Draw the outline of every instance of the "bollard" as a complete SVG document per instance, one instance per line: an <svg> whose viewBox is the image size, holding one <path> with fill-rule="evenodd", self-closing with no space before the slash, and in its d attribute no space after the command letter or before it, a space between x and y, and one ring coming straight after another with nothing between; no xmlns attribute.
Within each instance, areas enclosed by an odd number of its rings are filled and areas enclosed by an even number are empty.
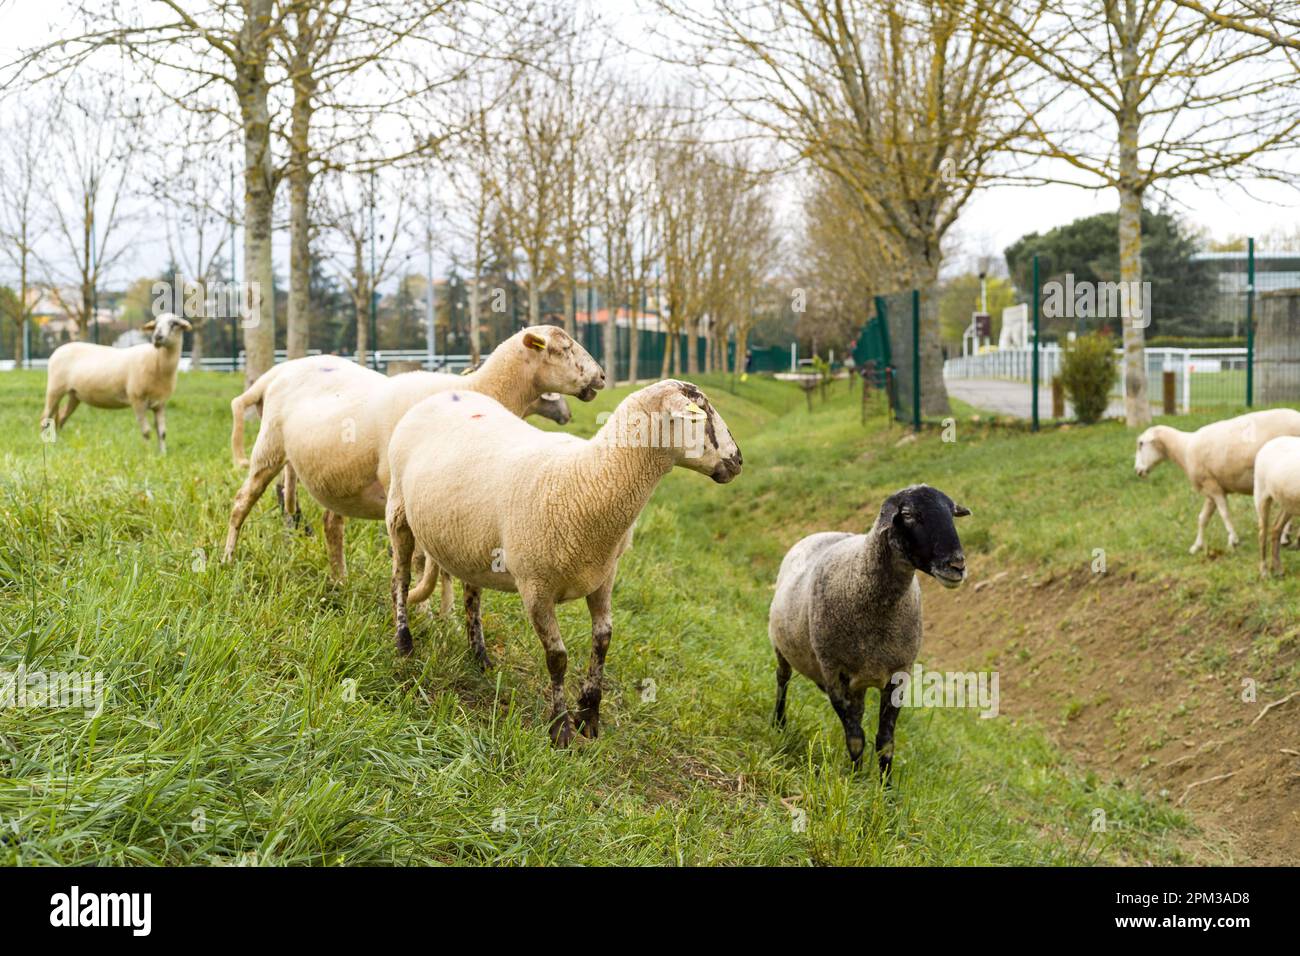
<svg viewBox="0 0 1300 956"><path fill-rule="evenodd" d="M1172 370L1165 370L1163 373L1163 414L1170 415L1176 414L1176 373Z"/></svg>

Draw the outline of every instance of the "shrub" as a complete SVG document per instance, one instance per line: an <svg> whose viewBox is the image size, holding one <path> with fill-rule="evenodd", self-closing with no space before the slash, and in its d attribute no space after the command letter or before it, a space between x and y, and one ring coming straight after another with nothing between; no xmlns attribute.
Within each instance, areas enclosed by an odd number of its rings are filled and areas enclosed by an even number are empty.
<svg viewBox="0 0 1300 956"><path fill-rule="evenodd" d="M1109 402L1109 395L1118 375L1118 361L1111 336L1099 332L1079 337L1065 350L1060 373L1061 382L1080 422L1088 425L1099 420L1105 412Z"/></svg>

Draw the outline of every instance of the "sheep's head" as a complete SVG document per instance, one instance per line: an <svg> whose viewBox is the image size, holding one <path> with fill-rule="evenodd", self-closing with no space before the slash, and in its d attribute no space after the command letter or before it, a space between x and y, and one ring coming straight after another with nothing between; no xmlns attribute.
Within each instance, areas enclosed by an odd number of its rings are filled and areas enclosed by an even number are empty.
<svg viewBox="0 0 1300 956"><path fill-rule="evenodd" d="M144 332L151 334L152 345L159 348L171 345L179 345L182 339L182 332L192 331L192 326L190 322L172 313L164 313L150 320L141 327Z"/></svg>
<svg viewBox="0 0 1300 956"><path fill-rule="evenodd" d="M606 387L605 373L595 359L564 330L554 326L531 326L517 334L512 346L521 349L533 364L533 383L540 392L555 392L575 396L585 402L593 400L597 390Z"/></svg>
<svg viewBox="0 0 1300 956"><path fill-rule="evenodd" d="M660 442L672 446L676 453L676 463L694 471L708 475L717 483L728 483L742 471L743 457L725 422L702 391L692 383L675 380L665 380L645 389L650 407L657 407L661 415L658 432Z"/></svg>
<svg viewBox="0 0 1300 956"><path fill-rule="evenodd" d="M953 518L969 515L970 510L959 505L941 491L922 484L906 488L889 497L881 508L878 525L886 527L892 546L916 569L933 577L946 587L955 588L965 579L966 573L964 554Z"/></svg>
<svg viewBox="0 0 1300 956"><path fill-rule="evenodd" d="M1160 426L1153 426L1142 433L1138 438L1134 467L1138 477L1145 477L1153 467L1165 459L1165 448L1159 432Z"/></svg>
<svg viewBox="0 0 1300 956"><path fill-rule="evenodd" d="M566 425L571 421L572 415L571 410L564 396L557 393L544 393L528 408L527 415L539 415L562 425Z"/></svg>

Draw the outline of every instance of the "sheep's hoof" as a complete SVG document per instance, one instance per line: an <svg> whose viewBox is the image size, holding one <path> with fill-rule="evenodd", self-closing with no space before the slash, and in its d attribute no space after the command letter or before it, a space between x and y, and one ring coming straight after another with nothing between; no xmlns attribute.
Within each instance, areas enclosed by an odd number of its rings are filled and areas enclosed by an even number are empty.
<svg viewBox="0 0 1300 956"><path fill-rule="evenodd" d="M476 661L481 671L487 673L491 671L494 666L492 660L484 647L475 647L474 652Z"/></svg>
<svg viewBox="0 0 1300 956"><path fill-rule="evenodd" d="M568 747L574 735L574 728L568 712L566 712L553 720L549 731L552 745L557 748L563 748Z"/></svg>
<svg viewBox="0 0 1300 956"><path fill-rule="evenodd" d="M1190 548L1188 553L1191 555L1195 555L1201 550L1202 546L1200 543L1194 543Z"/></svg>
<svg viewBox="0 0 1300 956"><path fill-rule="evenodd" d="M589 739L596 739L599 734L599 714L596 708L581 708L574 714L574 721L577 729L581 734Z"/></svg>
<svg viewBox="0 0 1300 956"><path fill-rule="evenodd" d="M396 646L399 653L404 656L409 656L413 650L413 640L411 632L407 626L403 625L398 629L396 637Z"/></svg>
<svg viewBox="0 0 1300 956"><path fill-rule="evenodd" d="M1235 548L1239 546L1240 542L1239 538L1235 536L1229 538L1229 545L1231 548Z"/></svg>

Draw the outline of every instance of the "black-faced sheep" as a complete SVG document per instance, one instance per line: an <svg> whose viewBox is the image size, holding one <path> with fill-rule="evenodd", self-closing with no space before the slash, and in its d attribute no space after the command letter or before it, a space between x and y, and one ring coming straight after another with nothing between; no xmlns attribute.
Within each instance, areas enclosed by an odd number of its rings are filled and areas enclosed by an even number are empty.
<svg viewBox="0 0 1300 956"><path fill-rule="evenodd" d="M882 778L888 775L892 765L894 728L899 709L888 688L892 675L911 669L922 641L921 592L914 572L927 573L947 587L957 587L965 578L965 559L953 519L971 513L938 490L921 484L896 492L884 502L873 528L866 534L824 532L805 537L787 552L779 571L769 618L769 637L777 659L776 722L784 726L787 684L794 669L808 677L826 693L842 723L851 760L859 766L865 744L862 723L866 690L881 689L876 748Z"/></svg>

